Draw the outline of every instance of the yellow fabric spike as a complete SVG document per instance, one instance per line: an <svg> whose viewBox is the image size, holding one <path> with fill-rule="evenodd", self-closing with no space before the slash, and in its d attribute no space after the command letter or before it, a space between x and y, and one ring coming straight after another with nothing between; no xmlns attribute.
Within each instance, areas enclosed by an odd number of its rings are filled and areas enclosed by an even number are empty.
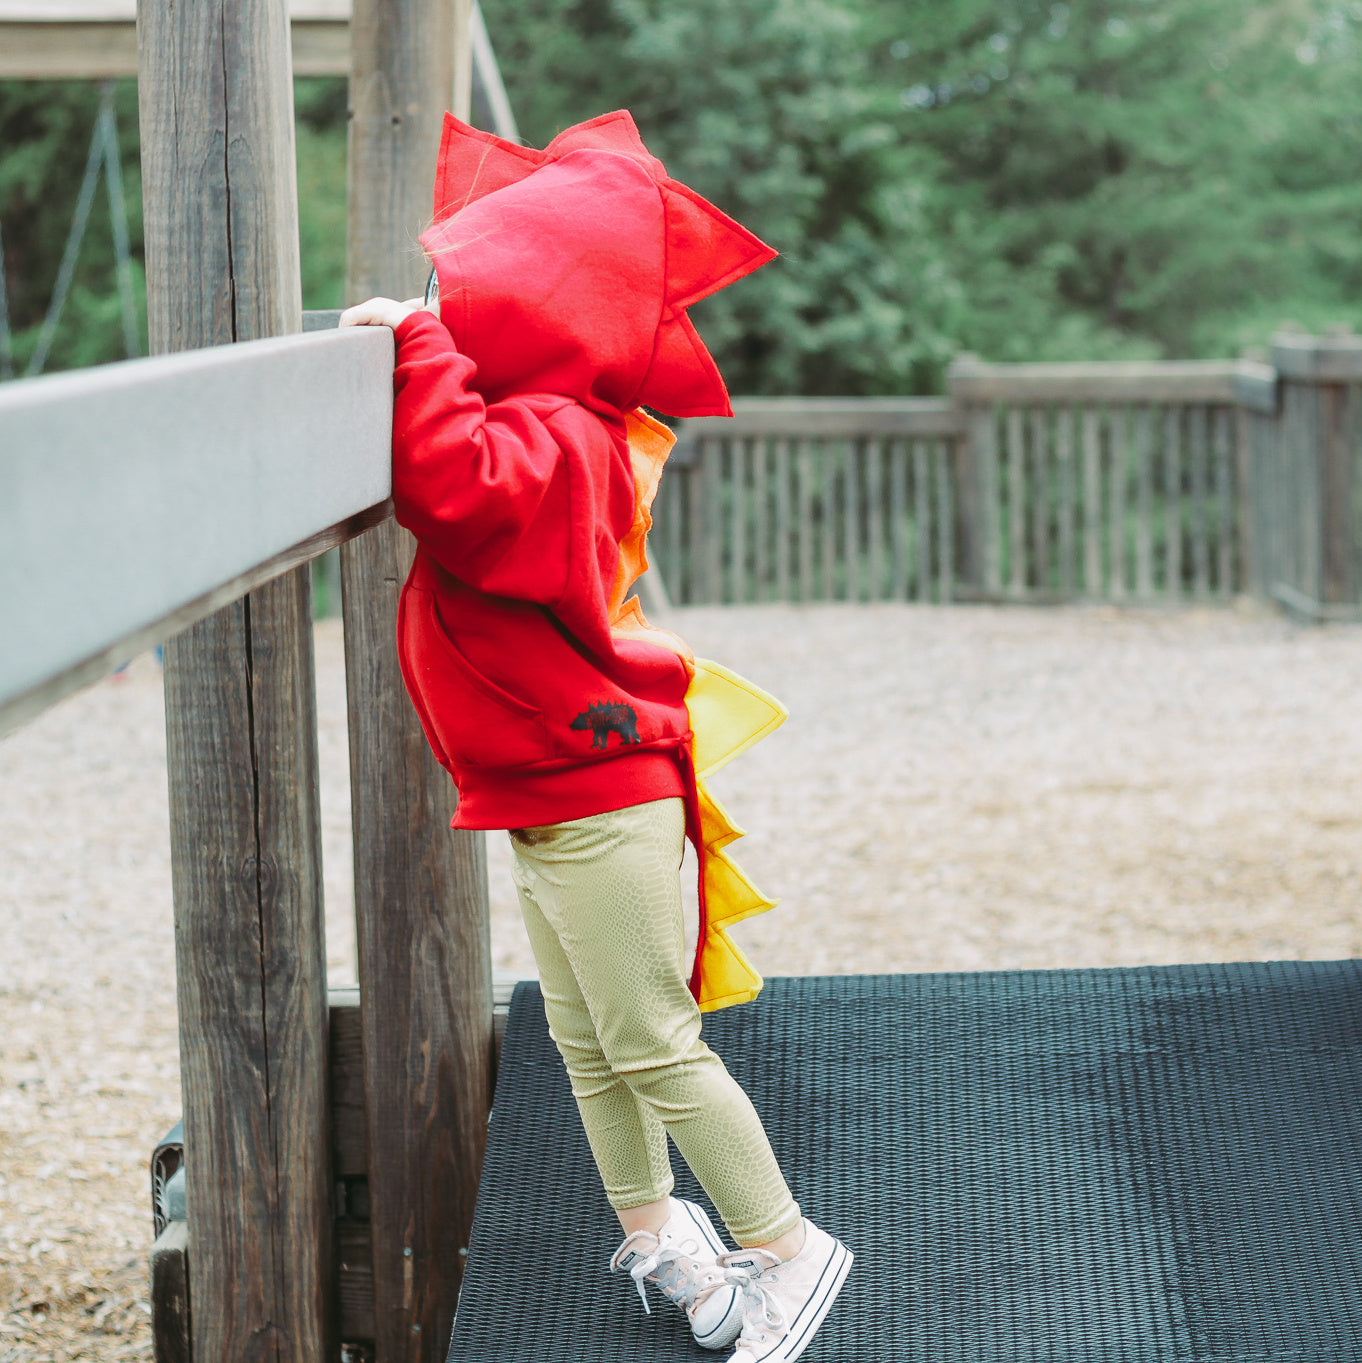
<svg viewBox="0 0 1362 1363"><path fill-rule="evenodd" d="M703 780L773 731L788 718L788 712L778 700L737 674L709 660L696 659L696 672L686 696L695 742L695 761L697 778Z"/></svg>
<svg viewBox="0 0 1362 1363"><path fill-rule="evenodd" d="M698 787L702 835L705 846L719 851L746 832L734 823L727 811L708 788Z"/></svg>
<svg viewBox="0 0 1362 1363"><path fill-rule="evenodd" d="M703 848L700 857L706 913L705 930L697 952L698 1002L704 1012L755 999L764 983L725 930L741 920L773 908L777 903L760 893L723 849L743 835L703 780L780 725L788 713L776 699L728 669L707 660L697 659L695 676L687 695L693 738Z"/></svg>

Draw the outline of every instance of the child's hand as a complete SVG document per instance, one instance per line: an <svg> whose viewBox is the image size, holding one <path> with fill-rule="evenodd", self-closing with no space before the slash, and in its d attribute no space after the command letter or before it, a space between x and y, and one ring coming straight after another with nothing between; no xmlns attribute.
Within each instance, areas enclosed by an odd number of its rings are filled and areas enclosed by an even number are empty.
<svg viewBox="0 0 1362 1363"><path fill-rule="evenodd" d="M422 300L412 300L408 302L399 302L389 298L377 297L346 309L341 315L339 322L340 327L382 325L395 328L407 317L420 309Z"/></svg>

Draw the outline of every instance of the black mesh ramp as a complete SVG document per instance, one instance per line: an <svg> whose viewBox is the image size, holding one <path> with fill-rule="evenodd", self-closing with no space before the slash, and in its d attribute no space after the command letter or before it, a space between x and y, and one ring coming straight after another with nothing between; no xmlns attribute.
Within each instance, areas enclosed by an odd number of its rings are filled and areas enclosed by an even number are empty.
<svg viewBox="0 0 1362 1363"><path fill-rule="evenodd" d="M813 1363L1323 1363L1362 1360L1362 962L1328 962L771 980L759 1001L707 1017L706 1035L753 1097L805 1211L848 1242L858 1257L838 1304L806 1356ZM521 985L512 1005L484 1175L449 1363L592 1363L725 1358L694 1347L679 1314L662 1302L646 1317L630 1281L605 1271L619 1229L603 1197L535 987ZM701 1197L678 1156L678 1191Z"/></svg>

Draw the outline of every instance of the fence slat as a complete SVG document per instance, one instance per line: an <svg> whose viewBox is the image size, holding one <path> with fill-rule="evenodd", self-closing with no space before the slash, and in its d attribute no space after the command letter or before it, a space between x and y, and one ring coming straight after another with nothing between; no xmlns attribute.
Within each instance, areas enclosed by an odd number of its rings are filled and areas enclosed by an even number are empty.
<svg viewBox="0 0 1362 1363"><path fill-rule="evenodd" d="M1024 593L1026 582L1026 565L1024 523L1025 499L1023 410L1015 406L1008 410L1006 418L1006 460L1008 531L1008 582L1010 591L1018 597Z"/></svg>
<svg viewBox="0 0 1362 1363"><path fill-rule="evenodd" d="M883 519L885 511L883 441L873 437L866 440L864 472L864 503L866 522L866 599L873 602L885 598L883 542Z"/></svg>
<svg viewBox="0 0 1362 1363"><path fill-rule="evenodd" d="M1128 441L1127 437L1129 412L1125 406L1114 406L1109 411L1110 470L1108 543L1109 547L1109 594L1112 600L1121 600L1126 594L1126 493L1128 470Z"/></svg>
<svg viewBox="0 0 1362 1363"><path fill-rule="evenodd" d="M798 531L799 567L799 587L798 598L803 604L813 600L815 563L814 544L815 522L814 475L814 459L807 440L799 438L794 445L795 461L798 472L798 496L799 516Z"/></svg>
<svg viewBox="0 0 1362 1363"><path fill-rule="evenodd" d="M1102 594L1102 492L1101 476L1100 411L1094 407L1084 407L1082 419L1083 501L1084 523L1084 592L1092 598Z"/></svg>
<svg viewBox="0 0 1362 1363"><path fill-rule="evenodd" d="M1216 590L1223 598L1233 595L1238 588L1234 568L1238 524L1232 499L1234 447L1232 440L1232 412L1225 408L1216 408L1213 419L1212 444L1216 494L1216 547L1217 551Z"/></svg>
<svg viewBox="0 0 1362 1363"><path fill-rule="evenodd" d="M1175 597L1180 593L1182 581L1182 541L1183 533L1181 455L1181 418L1183 409L1170 405L1165 409L1163 461L1164 489L1164 594Z"/></svg>
<svg viewBox="0 0 1362 1363"><path fill-rule="evenodd" d="M1230 459L1231 513L1234 517L1235 556L1230 569L1235 591L1264 595L1264 556L1268 548L1262 528L1262 511L1264 507L1256 454L1258 426L1262 420L1262 414L1244 406L1228 411L1232 444Z"/></svg>
<svg viewBox="0 0 1362 1363"><path fill-rule="evenodd" d="M1050 502L1049 448L1047 408L1035 405L1030 411L1031 466L1032 470L1032 583L1042 593L1050 591Z"/></svg>
<svg viewBox="0 0 1362 1363"><path fill-rule="evenodd" d="M936 443L917 439L912 442L914 466L913 488L915 501L917 556L914 595L918 601L926 602L932 599L932 571L931 548L932 530L930 468ZM938 508L936 532L941 542L951 539L952 531L951 523L940 519L941 513ZM939 484L944 484L945 480L938 471Z"/></svg>
<svg viewBox="0 0 1362 1363"><path fill-rule="evenodd" d="M789 439L782 436L776 439L774 449L775 477L775 521L774 532L775 592L777 601L787 602L791 600L790 561L792 532L790 482L791 475Z"/></svg>
<svg viewBox="0 0 1362 1363"><path fill-rule="evenodd" d="M1195 596L1203 598L1209 595L1209 551L1207 517L1208 483L1208 409L1199 404L1188 411L1191 476L1192 552Z"/></svg>
<svg viewBox="0 0 1362 1363"><path fill-rule="evenodd" d="M725 440L729 476L726 480L728 492L728 533L725 546L728 556L729 577L728 594L724 599L734 604L747 602L747 530L750 495L748 485L749 442L741 437Z"/></svg>
<svg viewBox="0 0 1362 1363"><path fill-rule="evenodd" d="M822 513L820 518L821 588L818 599L828 601L835 600L835 575L837 530L836 507L836 479L837 471L836 444L830 449L828 443L820 440L817 444L821 476L821 499Z"/></svg>
<svg viewBox="0 0 1362 1363"><path fill-rule="evenodd" d="M669 478L664 473L660 494L662 522L662 540L664 557L663 580L678 602L687 601L686 585L682 562L683 529L685 502L691 486L690 478L678 473Z"/></svg>
<svg viewBox="0 0 1362 1363"><path fill-rule="evenodd" d="M748 570L744 572L746 600L758 602L769 600L771 581L768 541L769 531L769 504L771 492L767 466L767 440L763 437L754 437L744 441L745 461L750 479L748 491L750 513L748 520L750 531Z"/></svg>
<svg viewBox="0 0 1362 1363"><path fill-rule="evenodd" d="M850 437L842 443L841 473L843 525L843 544L840 559L845 576L842 586L842 599L849 602L861 599L862 592L861 569L863 562L863 551L861 531L862 489L863 485L861 476L862 454L861 441Z"/></svg>
<svg viewBox="0 0 1362 1363"><path fill-rule="evenodd" d="M698 524L697 578L699 589L696 600L716 603L723 600L723 497L722 474L723 441L719 439L701 439L699 443L702 512Z"/></svg>
<svg viewBox="0 0 1362 1363"><path fill-rule="evenodd" d="M933 441L933 460L938 500L937 521L938 573L938 600L945 603L953 599L956 568L955 555L955 511L950 472L958 466L957 451L949 441ZM930 600L929 590L924 576L920 600Z"/></svg>
<svg viewBox="0 0 1362 1363"><path fill-rule="evenodd" d="M1142 405L1137 409L1135 438L1137 475L1136 574L1136 591L1139 597L1147 600L1153 596L1153 498L1152 479L1153 439L1153 414L1149 405Z"/></svg>
<svg viewBox="0 0 1362 1363"><path fill-rule="evenodd" d="M1073 437L1076 415L1072 409L1062 408L1055 413L1055 449L1059 478L1058 536L1059 540L1059 589L1061 596L1070 597L1075 590L1076 578L1075 546L1076 484L1074 465Z"/></svg>
<svg viewBox="0 0 1362 1363"><path fill-rule="evenodd" d="M908 557L908 463L911 448L915 448L917 442L894 438L888 445L890 465L890 546L891 568L890 595L892 599L900 601L908 599L910 571Z"/></svg>
<svg viewBox="0 0 1362 1363"><path fill-rule="evenodd" d="M992 595L1000 594L1002 587L1001 534L1001 508L998 448L998 421L994 410L991 406L986 409L986 419L979 426L982 442L979 448L980 469L982 542L985 590Z"/></svg>

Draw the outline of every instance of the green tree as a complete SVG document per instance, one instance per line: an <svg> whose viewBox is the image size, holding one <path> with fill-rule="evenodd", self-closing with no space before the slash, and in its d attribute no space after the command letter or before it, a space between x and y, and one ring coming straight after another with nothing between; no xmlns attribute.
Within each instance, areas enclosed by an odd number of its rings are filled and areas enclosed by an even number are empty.
<svg viewBox="0 0 1362 1363"><path fill-rule="evenodd" d="M1285 313L1358 316L1356 228L1362 201L1355 174L1359 145L1356 53L1349 44L1360 7L1237 0L1089 0L1069 5L1042 0L872 0L867 29L882 87L897 102L900 137L931 156L929 220L967 294L959 342L996 359L1218 354L1265 338Z"/></svg>
<svg viewBox="0 0 1362 1363"><path fill-rule="evenodd" d="M680 6L657 0L488 0L485 10L516 115L529 142L542 145L564 126L615 107L629 107L648 142L670 170L783 252L780 260L693 309L695 319L735 392L875 393L929 390L953 348L960 296L928 231L918 177L875 95L857 13L830 0L696 0Z"/></svg>
<svg viewBox="0 0 1362 1363"><path fill-rule="evenodd" d="M37 343L50 302L76 203L101 97L97 82L0 82L0 231L16 370L22 374ZM300 79L295 83L303 305L312 308L340 306L344 275L345 237L346 86L344 79ZM95 196L71 287L45 368L66 369L123 358L124 346L108 198L101 183ZM115 86L115 111L133 265L140 351L146 347L137 95L135 80Z"/></svg>
<svg viewBox="0 0 1362 1363"><path fill-rule="evenodd" d="M22 372L38 342L76 206L100 102L100 86L90 82L2 82L0 88L0 229L16 370ZM124 356L109 200L101 183L95 196L70 292L46 367L52 369L78 367ZM135 81L117 83L114 103L134 265L134 293L140 309L144 294L141 269L141 206ZM140 349L145 349L145 321L139 317Z"/></svg>

